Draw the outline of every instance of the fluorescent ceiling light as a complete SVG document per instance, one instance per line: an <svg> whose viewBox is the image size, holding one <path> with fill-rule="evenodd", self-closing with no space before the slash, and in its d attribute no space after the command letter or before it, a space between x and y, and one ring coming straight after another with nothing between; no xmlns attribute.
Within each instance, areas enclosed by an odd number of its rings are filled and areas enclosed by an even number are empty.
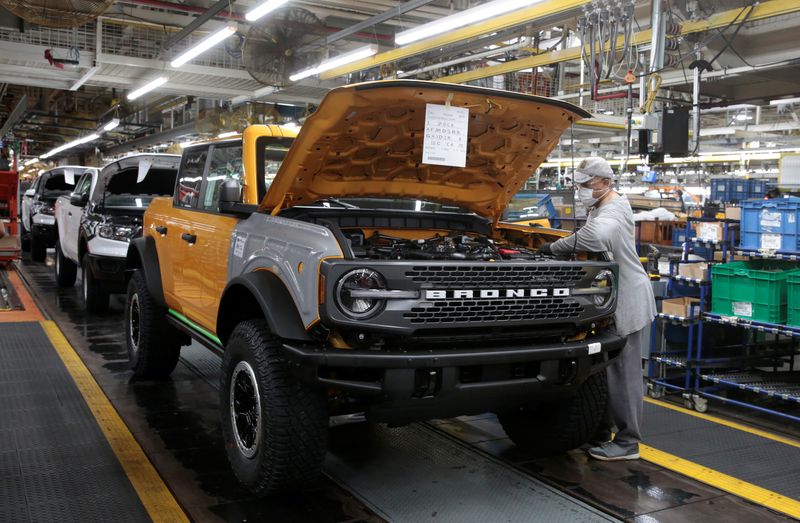
<svg viewBox="0 0 800 523"><path fill-rule="evenodd" d="M232 137L238 135L239 133L235 131L228 131L230 132L225 132L217 135L217 138L221 139L226 138Z"/></svg>
<svg viewBox="0 0 800 523"><path fill-rule="evenodd" d="M245 14L245 18L249 21L255 21L287 3L289 0L267 0Z"/></svg>
<svg viewBox="0 0 800 523"><path fill-rule="evenodd" d="M290 81L295 82L300 80L323 72L332 69L375 55L378 51L377 45L369 45L324 61L320 65L294 74L289 77Z"/></svg>
<svg viewBox="0 0 800 523"><path fill-rule="evenodd" d="M399 33L395 37L395 44L403 45L420 40L492 18L541 2L543 0L496 0L443 18Z"/></svg>
<svg viewBox="0 0 800 523"><path fill-rule="evenodd" d="M30 159L24 162L23 165L24 166L26 167L31 165L39 161L39 160L38 156L37 158Z"/></svg>
<svg viewBox="0 0 800 523"><path fill-rule="evenodd" d="M114 118L106 124L103 128L104 131L110 131L114 129L119 126L120 122L119 118Z"/></svg>
<svg viewBox="0 0 800 523"><path fill-rule="evenodd" d="M181 66L205 52L216 45L220 43L236 32L238 28L235 23L231 23L222 29L210 35L174 59L171 63L171 67L176 68Z"/></svg>
<svg viewBox="0 0 800 523"><path fill-rule="evenodd" d="M168 81L167 77L162 76L157 78L153 80L136 90L132 92L127 95L128 100L134 100L147 93L159 87L164 84Z"/></svg>
<svg viewBox="0 0 800 523"><path fill-rule="evenodd" d="M751 116L746 115L748 114L738 114L735 116L735 120L738 121L742 121L751 120L754 118Z"/></svg>
<svg viewBox="0 0 800 523"><path fill-rule="evenodd" d="M94 133L61 145L44 154L39 158L45 159L50 157L54 155L79 145L90 142L99 138L99 134Z"/></svg>
<svg viewBox="0 0 800 523"><path fill-rule="evenodd" d="M770 105L774 106L787 104L800 103L800 97L796 97L794 98L782 99L778 99L770 101Z"/></svg>

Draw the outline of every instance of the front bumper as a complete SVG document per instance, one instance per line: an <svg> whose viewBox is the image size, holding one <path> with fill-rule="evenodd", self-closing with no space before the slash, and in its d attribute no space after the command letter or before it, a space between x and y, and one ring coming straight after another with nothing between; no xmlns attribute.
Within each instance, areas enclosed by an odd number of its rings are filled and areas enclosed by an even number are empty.
<svg viewBox="0 0 800 523"><path fill-rule="evenodd" d="M88 258L89 267L95 279L103 285L109 292L116 293L121 293L125 292L126 274L125 275L126 262L125 258L105 256L92 254L87 254Z"/></svg>
<svg viewBox="0 0 800 523"><path fill-rule="evenodd" d="M546 401L570 394L592 374L600 371L618 356L626 339L608 331L585 341L545 344L524 344L482 349L440 349L410 352L402 351L323 349L297 344L284 343L284 356L296 365L302 380L318 386L370 397L368 413L374 420L396 423L406 423L420 420L494 411L531 402Z"/></svg>

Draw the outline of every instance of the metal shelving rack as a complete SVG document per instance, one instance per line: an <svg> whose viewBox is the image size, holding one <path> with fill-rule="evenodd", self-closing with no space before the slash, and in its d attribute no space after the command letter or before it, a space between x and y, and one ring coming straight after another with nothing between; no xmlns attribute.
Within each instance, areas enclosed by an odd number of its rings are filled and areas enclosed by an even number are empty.
<svg viewBox="0 0 800 523"><path fill-rule="evenodd" d="M710 263L714 263L713 257L715 250L721 250L723 262L729 260L733 254L733 243L735 239L735 229L730 221L696 218L688 218L685 227L685 240L681 262L670 263L670 278L667 286L666 297L674 297L674 288L676 284L689 287L697 288L698 306L690 306L689 317L680 317L663 314L658 314L651 329L651 354L647 372L648 393L651 397L660 398L668 391L681 393L687 408L694 408L699 411L706 411L707 401L695 393L697 383L695 368L698 364L702 364L701 355L703 332L702 312L706 310L710 296L710 280L702 280L678 275L677 266L682 263L693 263L689 258L691 244L704 246L711 249ZM655 352L657 327L655 321L688 328L686 351ZM711 221L723 223L723 241L712 241L699 238L691 238L692 224ZM677 375L669 376L670 369L681 371Z"/></svg>

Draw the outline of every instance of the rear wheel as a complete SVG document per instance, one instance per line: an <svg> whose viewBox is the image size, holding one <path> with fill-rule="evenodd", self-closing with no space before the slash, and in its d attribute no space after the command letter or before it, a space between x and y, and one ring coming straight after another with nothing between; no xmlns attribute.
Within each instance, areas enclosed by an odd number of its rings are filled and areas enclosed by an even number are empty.
<svg viewBox="0 0 800 523"><path fill-rule="evenodd" d="M109 302L109 293L100 283L96 281L89 265L89 260L88 255L84 255L82 262L82 289L86 310L92 313L101 313L107 310Z"/></svg>
<svg viewBox="0 0 800 523"><path fill-rule="evenodd" d="M223 436L229 460L236 477L256 495L264 495L310 487L320 476L327 446L328 414L325 394L306 385L298 380L281 352L281 340L270 332L264 320L249 320L238 324L226 346L223 361L220 392Z"/></svg>
<svg viewBox="0 0 800 523"><path fill-rule="evenodd" d="M57 284L61 287L72 287L76 281L77 275L77 264L65 257L60 247L60 241L57 241L55 249L55 272Z"/></svg>
<svg viewBox="0 0 800 523"><path fill-rule="evenodd" d="M552 454L567 451L578 447L591 440L597 433L606 411L608 394L606 372L602 371L590 376L578 389L575 395L550 403L525 406L502 414L498 417L504 430L514 443L539 454Z"/></svg>
<svg viewBox="0 0 800 523"><path fill-rule="evenodd" d="M30 241L31 257L33 261L38 262L44 262L46 258L46 245L43 239L34 233L31 233L30 237L31 237Z"/></svg>
<svg viewBox="0 0 800 523"><path fill-rule="evenodd" d="M184 336L166 321L166 310L157 304L148 290L146 282L141 272L136 270L131 278L128 288L125 312L126 342L130 365L136 378L161 379L168 377L177 365Z"/></svg>

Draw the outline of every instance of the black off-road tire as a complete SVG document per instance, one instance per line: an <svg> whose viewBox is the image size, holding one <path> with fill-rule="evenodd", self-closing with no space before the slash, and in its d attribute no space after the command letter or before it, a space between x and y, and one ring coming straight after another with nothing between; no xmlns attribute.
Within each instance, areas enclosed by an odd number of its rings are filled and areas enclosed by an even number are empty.
<svg viewBox="0 0 800 523"><path fill-rule="evenodd" d="M503 428L511 440L519 446L540 455L556 454L577 448L589 441L596 435L606 412L608 396L606 372L602 371L590 376L578 389L575 395L550 403L526 406L499 414L499 419Z"/></svg>
<svg viewBox="0 0 800 523"><path fill-rule="evenodd" d="M20 219L19 223L20 239L20 247L23 252L30 252L31 248L31 233L26 229L22 220Z"/></svg>
<svg viewBox="0 0 800 523"><path fill-rule="evenodd" d="M125 322L126 344L130 365L135 377L146 379L166 379L177 366L184 335L166 321L167 310L157 304L148 289L143 274L138 269L131 277L128 287L125 311Z"/></svg>
<svg viewBox="0 0 800 523"><path fill-rule="evenodd" d="M42 238L39 238L36 234L32 233L30 235L30 243L31 257L33 261L38 262L44 262L46 258L46 244Z"/></svg>
<svg viewBox="0 0 800 523"><path fill-rule="evenodd" d="M104 288L100 282L96 281L89 265L88 255L84 255L81 266L82 268L82 291L86 310L91 313L103 313L108 309L109 301L109 292Z"/></svg>
<svg viewBox="0 0 800 523"><path fill-rule="evenodd" d="M222 433L231 467L241 483L258 496L298 490L313 486L321 474L327 447L328 416L326 396L323 391L314 389L298 380L281 354L281 340L270 332L265 320L248 320L237 325L226 346L223 360L220 393ZM240 429L234 423L231 411L236 409L241 409L238 417ZM256 387L248 386L255 378Z"/></svg>
<svg viewBox="0 0 800 523"><path fill-rule="evenodd" d="M60 241L57 240L55 248L55 262L54 266L56 281L59 287L70 287L74 286L77 276L77 264L65 257L60 247Z"/></svg>

